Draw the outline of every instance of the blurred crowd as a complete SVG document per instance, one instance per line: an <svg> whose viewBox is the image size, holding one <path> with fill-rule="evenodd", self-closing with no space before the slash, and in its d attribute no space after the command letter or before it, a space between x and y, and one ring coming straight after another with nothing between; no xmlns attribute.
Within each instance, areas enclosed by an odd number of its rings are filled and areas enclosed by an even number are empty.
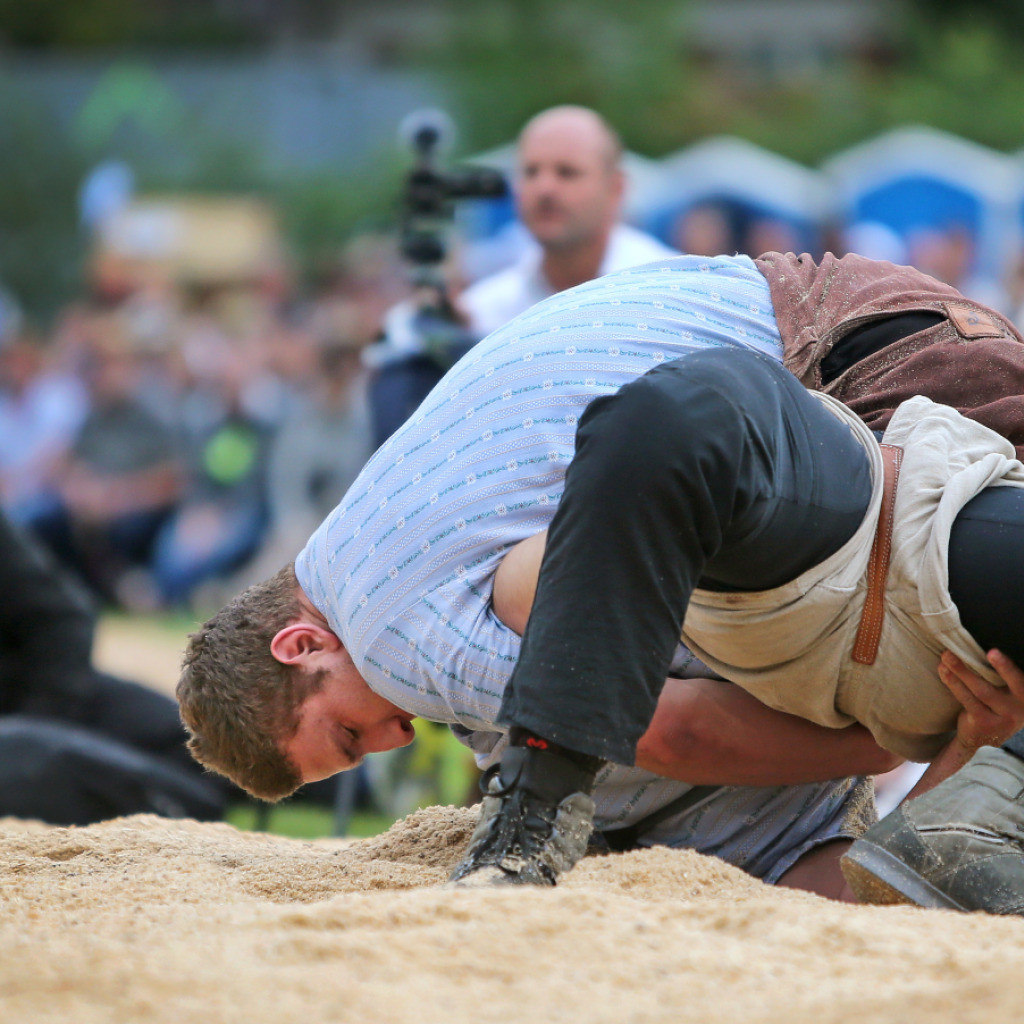
<svg viewBox="0 0 1024 1024"><path fill-rule="evenodd" d="M415 314L418 305L394 235L368 232L351 239L317 285L299 287L283 259L271 260L242 276L187 276L156 260L140 260L97 245L79 299L63 309L45 334L21 320L15 298L0 294L0 506L10 519L32 533L85 582L101 604L136 611L211 608L290 561L345 491L377 444L412 410L441 370L431 363ZM955 226L901 235L872 220L809 236L797 222L737 203L708 199L691 203L649 236L620 221L623 190L615 135L591 111L557 108L529 123L521 141L517 205L519 220L475 243L467 231L451 257L449 290L473 340L559 288L675 250L701 255L779 250L852 252L918 267L1021 323L1024 318L1024 272L1009 266L1001 278L983 276L973 236Z"/></svg>
<svg viewBox="0 0 1024 1024"><path fill-rule="evenodd" d="M188 286L150 268L142 274L113 258L96 258L81 299L65 308L45 335L8 314L0 346L0 502L9 517L39 537L107 605L137 611L212 605L291 559L357 474L376 443L368 400L367 348L378 337L389 310L409 295L393 237L368 233L351 241L322 285L301 299L280 270L251 281ZM833 247L915 264L978 299L1012 314L1021 300L1016 276L1001 282L971 281L963 238L928 236L912 252L879 230L860 227ZM700 254L792 248L796 241L783 223L756 223L741 237L722 210L710 206L692 209L673 240L682 250Z"/></svg>
<svg viewBox="0 0 1024 1024"><path fill-rule="evenodd" d="M152 238L166 236L166 205L136 206L127 253L99 232L80 293L43 332L22 317L16 297L0 292L0 513L8 573L6 702L3 767L31 767L33 775L0 781L6 811L64 823L153 808L151 802L123 805L68 786L75 778L107 779L107 794L132 792L125 778L141 779L194 816L219 816L232 792L196 792L174 703L97 672L89 662L95 604L139 612L177 609L203 615L292 560L349 487L376 446L409 415L458 352L548 295L607 273L682 252L705 256L773 251L848 252L916 266L1018 322L1024 320L1024 272L1012 265L993 277L975 234L956 226L898 233L875 219L823 228L740 201L704 197L655 222L626 216L623 153L613 129L585 107L555 107L528 121L517 143L515 216L494 230L474 234L471 219L457 222L447 260L429 285L401 258L398 232L356 234L316 282L300 284L285 257L252 224L252 209L232 221L223 208L185 200L195 216L192 263L153 257ZM464 750L452 771L444 745L424 729L420 741L371 786L381 807L404 814L403 800L458 800ZM34 554L33 535L93 593L81 607L72 582ZM332 798L340 830L366 776L353 774ZM881 783L883 807L894 806L914 781L917 765ZM110 743L157 758L156 766L129 760Z"/></svg>
<svg viewBox="0 0 1024 1024"><path fill-rule="evenodd" d="M706 255L739 252L754 256L770 251L809 251L818 257L825 250L841 255L851 252L900 265L910 265L958 289L964 294L1010 317L1019 328L1024 318L1024 259L996 274L981 269L992 262L980 260L976 239L965 226L952 222L942 226L919 227L902 235L880 221L863 220L837 226L828 238L809 238L786 218L752 214L727 202L709 201L692 204L671 224L670 241L680 251Z"/></svg>
<svg viewBox="0 0 1024 1024"><path fill-rule="evenodd" d="M184 283L154 265L145 266L102 253L93 260L82 298L65 308L44 335L9 310L0 346L0 502L10 518L36 535L108 605L143 611L201 603L204 586L233 585L243 568L274 571L290 559L361 468L372 448L362 350L377 335L384 312L405 290L392 239L368 235L351 242L317 290L301 299L280 267L245 281Z"/></svg>

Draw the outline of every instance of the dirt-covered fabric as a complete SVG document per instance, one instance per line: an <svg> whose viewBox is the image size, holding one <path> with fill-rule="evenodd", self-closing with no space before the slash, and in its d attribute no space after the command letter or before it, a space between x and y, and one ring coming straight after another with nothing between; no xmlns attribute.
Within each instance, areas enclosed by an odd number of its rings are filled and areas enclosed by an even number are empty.
<svg viewBox="0 0 1024 1024"><path fill-rule="evenodd" d="M784 349L784 363L807 387L822 389L821 364L838 340L860 325L902 313L933 312L945 317L939 324L907 336L860 361L823 388L858 414L871 429L884 430L898 405L919 393L991 428L1015 444L1018 458L1024 457L1024 339L1004 317L915 269L850 255L840 258L828 253L818 263L808 255L768 253L754 261L768 282Z"/></svg>

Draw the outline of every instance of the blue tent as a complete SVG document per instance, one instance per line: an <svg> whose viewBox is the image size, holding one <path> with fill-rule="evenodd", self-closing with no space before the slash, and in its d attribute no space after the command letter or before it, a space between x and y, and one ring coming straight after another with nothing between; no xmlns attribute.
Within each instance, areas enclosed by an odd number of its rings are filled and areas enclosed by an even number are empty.
<svg viewBox="0 0 1024 1024"><path fill-rule="evenodd" d="M824 177L816 171L736 137L713 137L673 153L660 161L661 181L646 196L641 220L650 231L669 244L680 244L676 232L689 214L702 209L716 212L726 221L729 248L743 251L752 236L758 237L758 226L771 225L779 247L818 252L831 205Z"/></svg>
<svg viewBox="0 0 1024 1024"><path fill-rule="evenodd" d="M834 189L838 211L847 223L867 222L885 225L907 241L922 232L966 232L975 247L972 274L1000 282L1008 261L1014 259L1021 235L1018 212L1021 192L1021 171L1012 158L961 138L929 128L912 126L892 131L840 153L822 166Z"/></svg>

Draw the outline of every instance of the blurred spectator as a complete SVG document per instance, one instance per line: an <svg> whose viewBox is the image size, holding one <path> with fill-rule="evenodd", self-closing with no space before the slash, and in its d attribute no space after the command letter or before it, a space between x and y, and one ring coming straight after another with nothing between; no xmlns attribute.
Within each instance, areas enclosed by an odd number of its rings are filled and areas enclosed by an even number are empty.
<svg viewBox="0 0 1024 1024"><path fill-rule="evenodd" d="M208 579L229 573L255 554L263 538L267 520L266 465L271 433L269 426L243 409L242 396L245 380L240 362L221 376L216 395L208 395L204 417L190 423L185 448L186 477L182 498L160 530L154 545L152 560L153 601L170 605L186 605L195 588ZM144 576L135 578L144 584Z"/></svg>
<svg viewBox="0 0 1024 1024"><path fill-rule="evenodd" d="M273 446L270 469L272 525L275 537L289 539L288 547L293 557L298 545L303 544L313 530L336 505L373 451L366 388L366 372L362 364L360 347L336 339L323 345L319 354L317 380L309 399L283 426Z"/></svg>
<svg viewBox="0 0 1024 1024"><path fill-rule="evenodd" d="M800 240L797 232L792 225L780 218L768 216L755 216L750 221L740 245L739 251L753 257L769 252L795 252L801 250Z"/></svg>
<svg viewBox="0 0 1024 1024"><path fill-rule="evenodd" d="M31 526L65 564L74 569L105 602L118 603L124 595L118 592L129 568L148 566L156 534L171 512L180 492L180 466L172 432L138 400L141 364L119 321L110 316L98 322L84 371L90 408L56 477L59 505L53 512L31 520Z"/></svg>
<svg viewBox="0 0 1024 1024"><path fill-rule="evenodd" d="M24 320L21 308L13 295L0 284L0 341L5 341L15 336L23 328Z"/></svg>
<svg viewBox="0 0 1024 1024"><path fill-rule="evenodd" d="M401 263L394 236L377 232L364 232L353 237L344 245L336 266L332 267L319 287L309 312L309 328L318 339L327 343L331 339L346 339L346 343L359 347L367 346L378 337L387 311L408 295L407 271Z"/></svg>
<svg viewBox="0 0 1024 1024"><path fill-rule="evenodd" d="M691 254L708 256L744 254L754 257L773 251L786 252L803 249L799 233L792 223L782 218L762 213L741 202L725 199L701 200L683 210L676 218L670 230L671 239L678 249Z"/></svg>
<svg viewBox="0 0 1024 1024"><path fill-rule="evenodd" d="M59 503L56 487L55 475L86 415L88 401L84 387L74 376L50 368L48 350L41 338L22 332L0 343L0 504L15 522L28 522L55 511Z"/></svg>
<svg viewBox="0 0 1024 1024"><path fill-rule="evenodd" d="M927 274L955 287L964 295L1001 312L1006 311L1009 303L1008 297L1001 283L975 273L976 258L975 243L972 233L963 225L952 225L943 229L936 228L918 229L908 237L910 264Z"/></svg>
<svg viewBox="0 0 1024 1024"><path fill-rule="evenodd" d="M534 240L521 258L512 266L475 282L455 302L465 324L461 326L445 295L403 303L391 309L385 319L384 339L367 352L376 371L370 387L377 444L382 443L414 410L445 371L471 344L550 295L598 276L678 253L648 235L620 222L625 185L621 143L615 132L596 112L579 106L559 106L540 112L526 124L519 136L515 196L517 213Z"/></svg>
<svg viewBox="0 0 1024 1024"><path fill-rule="evenodd" d="M272 322L262 334L237 343L239 351L247 366L248 372L241 389L240 402L247 413L276 430L298 409L305 404L317 373L317 345L314 336L305 324L290 317Z"/></svg>
<svg viewBox="0 0 1024 1024"><path fill-rule="evenodd" d="M273 442L269 458L268 493L270 518L266 540L255 562L246 566L242 578L232 581L231 593L276 571L296 555L316 527L337 504L374 449L366 385L367 372L361 358L362 346L337 337L325 340L319 351L317 379L306 401L285 421Z"/></svg>
<svg viewBox="0 0 1024 1024"><path fill-rule="evenodd" d="M722 204L713 202L700 202L689 207L681 213L675 221L671 230L671 240L678 250L695 255L712 256L735 253L734 230L728 213Z"/></svg>
<svg viewBox="0 0 1024 1024"><path fill-rule="evenodd" d="M620 220L625 187L621 143L613 129L595 112L584 107L560 106L540 112L524 126L518 141L515 199L518 215L536 243L515 265L473 284L458 300L473 334L481 338L547 296L608 273L678 253Z"/></svg>
<svg viewBox="0 0 1024 1024"><path fill-rule="evenodd" d="M1024 255L1022 255L1011 269L1007 281L1008 304L1010 311L1010 318L1020 331L1024 322Z"/></svg>
<svg viewBox="0 0 1024 1024"><path fill-rule="evenodd" d="M843 253L855 253L870 259L886 261L898 265L906 265L908 261L907 248L899 234L886 225L877 221L863 220L852 223L841 230L841 236Z"/></svg>
<svg viewBox="0 0 1024 1024"><path fill-rule="evenodd" d="M82 225L90 231L95 231L128 204L135 192L135 175L133 169L123 161L111 159L102 161L93 167L82 182L78 197L79 214Z"/></svg>

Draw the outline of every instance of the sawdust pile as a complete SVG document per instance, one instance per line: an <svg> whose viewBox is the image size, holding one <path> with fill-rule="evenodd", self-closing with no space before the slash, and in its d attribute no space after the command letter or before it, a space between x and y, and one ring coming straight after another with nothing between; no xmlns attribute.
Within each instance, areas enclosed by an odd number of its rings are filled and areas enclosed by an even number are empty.
<svg viewBox="0 0 1024 1024"><path fill-rule="evenodd" d="M364 1022L483 1024L524 1020L543 1022L787 1022L991 1022L1018 1019L1024 1002L1024 921L905 908L851 907L764 885L723 863L691 853L657 850L587 859L554 890L448 891L441 886L471 830L471 812L450 807L419 812L373 840L303 842L237 831L225 825L135 817L74 830L0 820L0 1020L13 1024L245 1022L249 1024Z"/></svg>

